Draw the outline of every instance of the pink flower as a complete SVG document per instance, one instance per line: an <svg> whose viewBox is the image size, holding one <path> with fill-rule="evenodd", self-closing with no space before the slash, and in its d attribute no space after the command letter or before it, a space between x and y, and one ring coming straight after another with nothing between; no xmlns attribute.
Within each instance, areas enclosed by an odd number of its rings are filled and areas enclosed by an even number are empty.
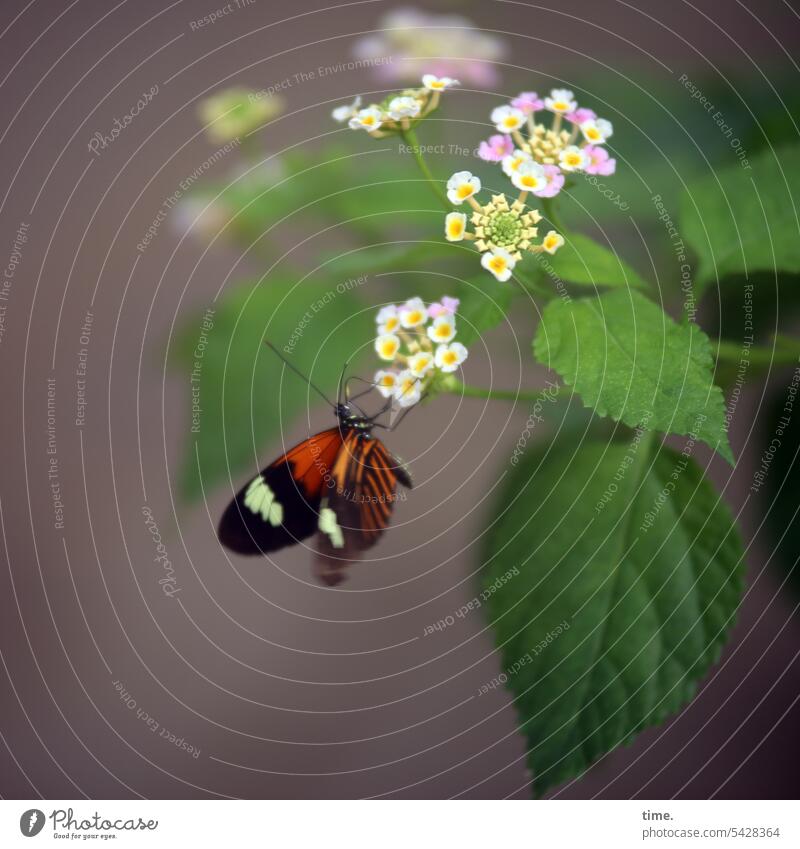
<svg viewBox="0 0 800 849"><path fill-rule="evenodd" d="M552 165L544 165L543 167L545 176L546 184L543 188L532 193L538 197L547 198L554 197L560 191L564 184L565 178L558 166Z"/></svg>
<svg viewBox="0 0 800 849"><path fill-rule="evenodd" d="M433 318L443 315L451 315L455 314L460 303L459 299L446 296L444 296L440 302L430 304L428 308L428 315Z"/></svg>
<svg viewBox="0 0 800 849"><path fill-rule="evenodd" d="M568 120L579 125L588 120L596 120L597 116L595 112L588 108L578 108L573 112L567 113L564 117Z"/></svg>
<svg viewBox="0 0 800 849"><path fill-rule="evenodd" d="M492 136L487 140L480 143L478 153L479 157L485 161L496 162L500 162L505 156L509 155L513 152L514 146L513 142L508 134L497 134Z"/></svg>
<svg viewBox="0 0 800 849"><path fill-rule="evenodd" d="M587 174L608 176L615 173L616 165L616 160L610 157L606 148L601 146L596 146L588 145L582 148L588 159L588 164L584 167Z"/></svg>
<svg viewBox="0 0 800 849"><path fill-rule="evenodd" d="M529 115L536 111L540 110L544 108L544 102L538 96L536 92L523 92L511 101L512 106L522 111L525 115Z"/></svg>

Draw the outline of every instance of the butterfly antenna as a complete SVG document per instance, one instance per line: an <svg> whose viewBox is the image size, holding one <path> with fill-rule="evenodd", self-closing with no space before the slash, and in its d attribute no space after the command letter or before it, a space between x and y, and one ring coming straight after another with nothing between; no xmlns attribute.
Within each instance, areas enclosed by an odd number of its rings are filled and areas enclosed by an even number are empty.
<svg viewBox="0 0 800 849"><path fill-rule="evenodd" d="M335 405L330 401L322 390L318 387L299 369L272 343L268 340L264 338L264 344L268 347L282 360L284 364L299 376L326 401L329 405L335 409Z"/></svg>
<svg viewBox="0 0 800 849"><path fill-rule="evenodd" d="M349 363L349 358L347 359L342 369L337 390L337 404L340 405L342 404L342 394L344 383L344 379ZM345 396L345 403L347 399Z"/></svg>

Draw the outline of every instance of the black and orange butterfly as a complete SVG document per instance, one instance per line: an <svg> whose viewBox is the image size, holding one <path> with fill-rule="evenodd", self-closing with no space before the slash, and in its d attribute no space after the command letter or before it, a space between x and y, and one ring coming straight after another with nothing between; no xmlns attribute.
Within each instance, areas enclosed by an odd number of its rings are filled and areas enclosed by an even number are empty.
<svg viewBox="0 0 800 849"><path fill-rule="evenodd" d="M343 371L336 404L331 404L338 420L337 425L308 438L279 457L245 485L227 507L220 521L218 535L222 544L234 552L245 555L266 554L297 543L317 532L316 575L330 587L343 580L345 568L359 553L375 545L388 525L397 495L397 483L411 489L412 480L404 465L393 457L372 431L377 426L392 431L402 417L391 427L378 423L377 419L391 407L391 401L373 416L369 416L360 409L355 413L350 401L342 401ZM305 379L324 398L323 393L267 342L286 364Z"/></svg>

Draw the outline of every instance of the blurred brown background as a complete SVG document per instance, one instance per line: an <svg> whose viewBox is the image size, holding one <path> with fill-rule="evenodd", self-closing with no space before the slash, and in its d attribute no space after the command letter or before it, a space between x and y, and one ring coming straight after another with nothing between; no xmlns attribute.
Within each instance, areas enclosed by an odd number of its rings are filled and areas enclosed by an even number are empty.
<svg viewBox="0 0 800 849"><path fill-rule="evenodd" d="M0 12L3 109L0 254L10 257L21 225L26 237L7 298L1 347L3 384L1 629L0 790L5 797L474 797L528 797L523 743L507 693L475 694L501 670L479 612L430 637L422 632L475 596L476 541L487 516L486 498L528 415L525 408L441 398L389 438L392 448L410 461L419 485L397 509L397 521L370 564L357 565L339 592L312 583L308 551L283 552L270 563L224 558L215 539L214 524L229 495L222 487L208 493L208 506L181 507L174 484L179 453L189 430L186 380L164 368L164 349L179 317L208 306L223 281L262 271L254 257L183 235L170 216L143 254L136 247L167 196L217 148L201 132L196 101L233 82L260 89L302 72L351 60L355 38L373 31L393 5L379 0L341 4L243 2L210 26L191 26L224 2L10 2ZM620 76L610 105L623 112L636 93L626 79L668 90L690 117L676 125L626 127L630 152L653 158L708 131L676 81L681 72L713 84L744 73L754 86L747 103L758 105L798 86L790 52L800 32L796 12L783 3L548 1L537 5L513 2L419 4L432 11L459 11L508 45L489 93L453 97L453 114L482 126L457 125L460 138L473 147L486 133L487 104L525 89ZM766 562L774 546L755 512L740 517L749 557L747 596L731 643L694 702L681 715L608 757L556 794L562 797L783 797L797 794L797 654L800 632L785 574ZM259 139L270 151L307 143L332 130L330 107L359 93L391 88L364 69L334 73L284 90L289 111ZM761 386L749 387L732 424L732 443L742 459L734 475L716 460L713 475L737 513L761 450L750 427L765 403ZM181 593L166 598L141 506L148 505L161 531ZM99 157L86 146L156 84L159 94ZM519 379L519 354L498 334L493 380L513 387ZM86 347L85 425L75 426L77 369ZM127 705L118 688L176 739L166 741ZM488 359L474 356L471 383L488 379ZM63 529L55 525L53 482L63 503ZM306 434L306 422L290 421L286 440ZM674 190L664 175L652 178L652 192ZM314 407L312 423L327 427L329 412ZM258 448L265 462L278 444ZM295 221L295 245L306 236Z"/></svg>

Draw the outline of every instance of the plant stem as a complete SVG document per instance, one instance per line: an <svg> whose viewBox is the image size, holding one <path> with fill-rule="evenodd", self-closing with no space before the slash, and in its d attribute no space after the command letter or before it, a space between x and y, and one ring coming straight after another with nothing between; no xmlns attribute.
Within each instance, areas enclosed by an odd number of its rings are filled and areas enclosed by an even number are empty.
<svg viewBox="0 0 800 849"><path fill-rule="evenodd" d="M798 364L800 360L800 343L783 337L776 341L774 347L760 347L752 346L746 349L741 344L722 340L717 340L717 360L724 363L737 364L741 361L749 361L751 365L763 367L777 367L790 364Z"/></svg>
<svg viewBox="0 0 800 849"><path fill-rule="evenodd" d="M493 400L528 402L541 401L543 392L551 390L540 389L535 392L530 391L494 389L465 385L455 378L451 378L441 384L440 388L442 392L476 398L481 398Z"/></svg>
<svg viewBox="0 0 800 849"><path fill-rule="evenodd" d="M563 235L566 231L555 209L555 204L553 198L541 198L543 212L547 219L559 233Z"/></svg>
<svg viewBox="0 0 800 849"><path fill-rule="evenodd" d="M411 149L417 164L421 172L427 181L431 189L446 211L451 211L451 205L440 185L434 178L421 151L415 131L411 128L401 132L402 137L406 143Z"/></svg>

